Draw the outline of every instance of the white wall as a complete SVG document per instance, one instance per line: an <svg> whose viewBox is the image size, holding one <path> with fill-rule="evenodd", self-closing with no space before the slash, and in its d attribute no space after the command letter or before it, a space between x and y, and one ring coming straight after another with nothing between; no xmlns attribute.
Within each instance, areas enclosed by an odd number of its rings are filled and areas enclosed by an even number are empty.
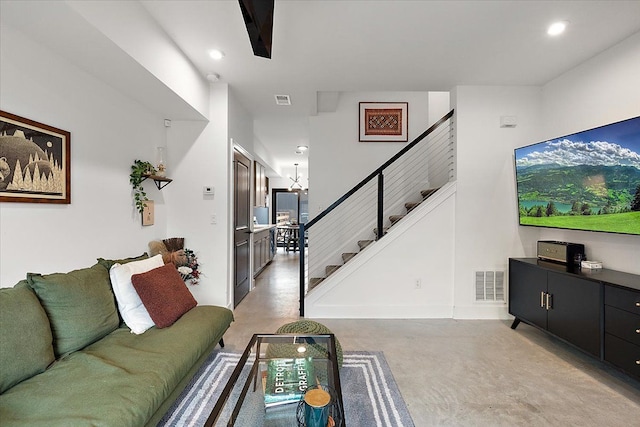
<svg viewBox="0 0 640 427"><path fill-rule="evenodd" d="M475 271L507 271L508 257L525 255L531 232L518 227L516 195L513 160L513 149L530 143L539 134L541 90L536 87L459 86L453 92L452 101L456 116L457 186L455 228L456 239L455 250L455 299L454 318L484 318L507 317L507 304L475 303ZM501 115L517 116L518 123L516 128L499 128Z"/></svg>
<svg viewBox="0 0 640 427"><path fill-rule="evenodd" d="M385 238L368 248L338 270L305 298L305 317L315 318L452 318L453 312L454 241L455 183L451 183L417 208L400 223L392 228ZM416 280L420 280L420 288L416 287Z"/></svg>
<svg viewBox="0 0 640 427"><path fill-rule="evenodd" d="M0 109L69 131L71 135L71 205L0 203L0 286L11 287L29 272L51 273L86 267L95 263L97 257L114 258L138 255L147 250L148 241L165 236L167 219L164 195L151 183L144 184L150 198L156 201L155 226L141 227L140 216L134 208L129 178L130 166L134 159L155 159L156 145L165 138L162 118L149 111L30 39L13 27L3 24L0 30Z"/></svg>
<svg viewBox="0 0 640 427"><path fill-rule="evenodd" d="M417 296L411 286L403 293L402 288L413 274L423 274L424 280L435 280L442 286L435 294L434 299L449 305L448 315L457 318L507 318L506 303L475 303L475 271L506 271L508 256L524 256L532 233L518 228L513 163L513 148L529 143L533 135L539 134L541 91L538 87L475 87L459 86L452 95L452 108L456 108L456 147L458 164L455 203L441 207L451 217L453 230L448 230L448 220L434 212L423 222L418 223L411 238L399 240L401 249L396 252L389 246L380 256L390 258L390 263L381 262L381 258L351 276L338 277L343 283L321 298L310 295L311 312L315 315L366 317L377 311L389 314L395 309L382 310L378 308L378 294L392 302ZM357 133L353 132L350 148L348 135L357 117L357 101L361 97L352 94L353 98L343 98L336 114L321 114L312 124L313 155L311 159L311 198L318 197L317 192L331 193L330 185L339 186L335 178L348 173L341 161L342 155L349 161L362 158L364 164L371 157L376 158L365 168L368 173L391 155L372 150L371 156L363 155L358 149L368 150L368 144L357 143ZM451 249L451 274L446 274L438 267L429 268L421 273L416 270L436 259L446 273L447 260L441 260L432 250L440 246ZM396 310L396 317L410 316L439 317L446 312L423 306L414 310ZM321 190L317 190L315 160L340 164L335 168L322 167ZM516 115L519 122L515 129L499 128L501 115ZM387 295L388 273L404 279L394 282L394 296ZM424 108L424 125L410 133L410 140L427 128L427 107ZM338 129L333 138L318 139L324 129ZM407 263L406 253L416 254L419 258ZM357 178L351 177L350 185L357 183ZM318 151L322 151L321 160L317 160ZM371 291L365 293L364 282ZM340 309L351 302L349 309ZM387 237L377 244L384 244ZM357 294L359 304L354 303Z"/></svg>
<svg viewBox="0 0 640 427"><path fill-rule="evenodd" d="M640 36L639 32L624 41L547 84L542 88L542 131L538 139L531 139L530 143L536 142L604 125L640 115ZM607 233L586 232L554 229L541 229L535 239L550 239L567 241L585 244L588 259L603 261L605 267L640 275L640 236L622 235ZM530 246L536 244L532 239Z"/></svg>
<svg viewBox="0 0 640 427"><path fill-rule="evenodd" d="M197 252L203 274L201 284L189 287L200 304L231 305L230 208L229 182L231 159L229 140L230 122L236 124L239 133L250 122L237 105L235 117L230 111L228 87L223 84L211 84L209 105L210 121L172 121L171 127L165 129L163 117L153 114L142 106L76 67L11 27L3 25L1 37L0 86L0 109L71 131L72 203L67 206L37 204L7 203L0 204L0 284L5 287L12 286L29 272L63 272L92 265L97 257L116 258L137 255L148 250L149 241L172 237L184 237L186 246ZM131 163L135 158L155 161L156 146L167 145L168 163L167 175L174 181L159 192L151 181L144 184L150 198L155 201L155 226L141 227L139 214L135 210L128 178ZM29 64L35 56L47 67L47 74ZM204 196L201 188L206 185L215 187L215 196ZM211 224L211 215L216 215L216 224Z"/></svg>
<svg viewBox="0 0 640 427"><path fill-rule="evenodd" d="M228 140L228 85L219 83L210 86L210 122L184 121L173 121L168 136L168 147L169 161L167 174L174 180L166 189L168 202L168 216L167 237L185 237L185 247L196 251L203 275L199 284L189 288L199 303L229 306L232 300L229 285L229 271L231 261L229 251L230 244L229 235L230 222L229 211L230 199L228 185L228 178L230 171L230 150ZM202 194L204 185L214 187L215 194L211 196ZM212 216L215 216L215 224L212 224Z"/></svg>
<svg viewBox="0 0 640 427"><path fill-rule="evenodd" d="M233 139L233 143L240 146L249 153L252 160L256 157L254 143L253 120L245 108L240 103L232 87L229 89L228 114L229 137Z"/></svg>
<svg viewBox="0 0 640 427"><path fill-rule="evenodd" d="M443 91L429 91L428 94L429 103L428 104L428 127L435 123L441 118L447 114L450 110L450 93Z"/></svg>
<svg viewBox="0 0 640 427"><path fill-rule="evenodd" d="M540 88L496 87L456 87L453 96L457 127L458 190L456 204L455 306L454 318L504 317L507 311L500 306L473 304L473 271L506 269L507 257L535 256L536 240L550 239L584 243L589 257L603 261L606 267L636 274L640 274L640 237L635 236L518 226L513 165L513 148L640 115L640 88L637 77L640 73L640 33L626 40ZM501 129L498 125L500 115L515 115L519 119L516 129Z"/></svg>
<svg viewBox="0 0 640 427"><path fill-rule="evenodd" d="M93 1L67 2L67 5L78 12L89 22L134 59L199 112L204 117L208 117L209 109L208 84L197 69L142 5L138 2L128 1L123 2Z"/></svg>
<svg viewBox="0 0 640 427"><path fill-rule="evenodd" d="M428 92L342 92L336 111L332 113L320 113L310 119L309 191L309 211L311 219L330 205L406 145L406 143L378 142L359 142L359 102L408 102L408 138L409 142L426 130L429 125L428 107L429 101Z"/></svg>
<svg viewBox="0 0 640 427"><path fill-rule="evenodd" d="M396 317L451 317L453 308L453 285L455 185L439 196L440 201L431 200L435 205L423 205L390 231L386 237L342 267L307 297L305 304L308 317ZM421 134L434 122L449 111L449 93L400 92L395 93L342 93L335 112L323 113L311 118L311 144L309 197L312 216L330 204L404 147L407 143L358 143L358 102L363 101L409 101L409 142ZM320 248L314 248L317 261L309 259L309 277L322 277L319 273L327 264L340 264L340 252L354 252L358 238L354 237L344 243L354 246L352 250L340 247L340 238L329 239L337 253L336 260L323 260ZM314 242L322 246L328 235L342 228L349 228L349 233L355 232L357 227L341 223L325 232L320 223L309 235L309 253L311 257ZM423 282L422 289L415 289L416 278ZM358 220L365 218L366 214L361 212ZM314 240L318 233L323 236L320 240ZM437 118L431 120L432 109ZM367 228L363 231L371 235L371 229Z"/></svg>

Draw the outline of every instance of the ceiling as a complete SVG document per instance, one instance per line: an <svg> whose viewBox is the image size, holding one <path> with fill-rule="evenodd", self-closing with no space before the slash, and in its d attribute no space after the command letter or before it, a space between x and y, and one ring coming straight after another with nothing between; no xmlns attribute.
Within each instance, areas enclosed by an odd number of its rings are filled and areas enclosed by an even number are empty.
<svg viewBox="0 0 640 427"><path fill-rule="evenodd" d="M640 1L444 1L320 0L314 1L275 0L272 59L254 57L237 0L196 1L142 0L141 4L204 76L214 72L227 84L254 119L254 135L269 151L277 169L297 162L306 168L308 155L295 155L296 145L310 145L308 117L318 113L318 93L349 91L447 91L458 85L542 85L640 30ZM566 33L552 39L546 33L546 26L557 20L570 21ZM274 97L277 93L291 95L292 106L277 106ZM207 53L216 47L227 55L220 61L213 60ZM46 38L57 37L49 31Z"/></svg>
<svg viewBox="0 0 640 427"><path fill-rule="evenodd" d="M309 1L275 0L272 60L253 56L238 3L234 1L142 1L144 6L204 75L215 71L231 86L243 105L255 118L255 135L267 147L278 162L306 164L306 160L293 152L298 144L308 145L308 117L317 113L317 91L447 91L456 85L542 85L623 39L640 30L640 1L615 2L610 1ZM566 33L557 39L546 35L546 27L556 20L570 21ZM291 95L292 106L276 106L274 94ZM222 61L212 61L207 52L214 48L222 50L226 55Z"/></svg>

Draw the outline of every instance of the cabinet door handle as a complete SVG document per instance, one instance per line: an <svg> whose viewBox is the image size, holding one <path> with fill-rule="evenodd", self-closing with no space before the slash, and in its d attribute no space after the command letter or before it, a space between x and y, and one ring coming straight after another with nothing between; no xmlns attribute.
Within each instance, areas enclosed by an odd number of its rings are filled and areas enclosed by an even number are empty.
<svg viewBox="0 0 640 427"><path fill-rule="evenodd" d="M540 306L541 308L545 308L545 292L543 291L541 291L540 298Z"/></svg>
<svg viewBox="0 0 640 427"><path fill-rule="evenodd" d="M547 293L546 296L546 309L549 310L553 308L552 306L553 302L552 299L552 295Z"/></svg>

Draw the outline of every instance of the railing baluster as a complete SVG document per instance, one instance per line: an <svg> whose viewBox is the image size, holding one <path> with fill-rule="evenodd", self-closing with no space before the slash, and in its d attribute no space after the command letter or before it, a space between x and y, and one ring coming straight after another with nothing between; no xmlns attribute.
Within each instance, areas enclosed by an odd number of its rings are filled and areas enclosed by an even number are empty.
<svg viewBox="0 0 640 427"><path fill-rule="evenodd" d="M300 317L304 317L304 306L305 286L306 282L305 277L305 246L306 248L305 239L305 224L300 222L299 227L299 235L298 239L300 263L299 281L300 303Z"/></svg>
<svg viewBox="0 0 640 427"><path fill-rule="evenodd" d="M384 210L383 212L384 196L384 176L382 170L378 175L378 195L377 206L378 210L377 215L377 233L376 240L380 239L384 233L383 232L383 218Z"/></svg>

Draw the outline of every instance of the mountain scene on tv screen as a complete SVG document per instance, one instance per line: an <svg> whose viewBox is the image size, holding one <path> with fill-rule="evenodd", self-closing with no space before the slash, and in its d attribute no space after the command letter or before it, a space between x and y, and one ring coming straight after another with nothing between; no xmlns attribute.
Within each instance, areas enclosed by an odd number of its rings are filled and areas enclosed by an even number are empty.
<svg viewBox="0 0 640 427"><path fill-rule="evenodd" d="M640 117L557 139L517 149L516 154L516 171L520 224L549 227L634 234L640 234Z"/></svg>

